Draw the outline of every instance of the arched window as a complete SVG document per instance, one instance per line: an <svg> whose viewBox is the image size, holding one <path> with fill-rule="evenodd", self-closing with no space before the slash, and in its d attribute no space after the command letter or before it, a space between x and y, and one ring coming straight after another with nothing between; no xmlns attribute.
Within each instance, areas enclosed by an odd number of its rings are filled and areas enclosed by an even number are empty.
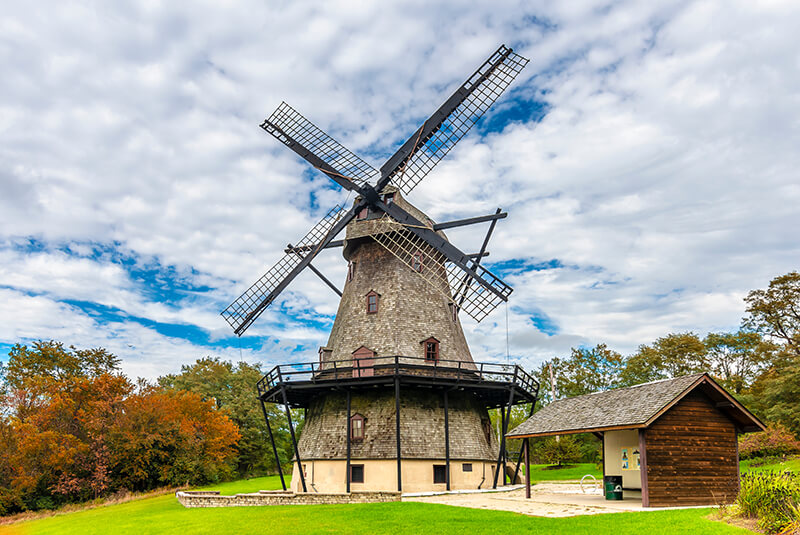
<svg viewBox="0 0 800 535"><path fill-rule="evenodd" d="M354 414L350 419L350 437L351 441L362 441L365 436L365 417L359 414Z"/></svg>
<svg viewBox="0 0 800 535"><path fill-rule="evenodd" d="M379 304L379 299L380 295L374 291L370 291L366 296L366 312L369 314L373 314L378 312Z"/></svg>
<svg viewBox="0 0 800 535"><path fill-rule="evenodd" d="M424 357L427 362L437 362L439 359L439 355L440 343L435 337L431 337L421 342L423 349L424 353Z"/></svg>

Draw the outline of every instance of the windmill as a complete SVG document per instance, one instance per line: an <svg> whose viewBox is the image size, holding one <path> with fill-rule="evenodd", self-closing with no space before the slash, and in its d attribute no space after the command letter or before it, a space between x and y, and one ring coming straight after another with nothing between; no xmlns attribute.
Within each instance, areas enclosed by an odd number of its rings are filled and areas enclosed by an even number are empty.
<svg viewBox="0 0 800 535"><path fill-rule="evenodd" d="M335 206L296 243L288 245L282 258L221 313L239 337L306 267L312 270L342 298L327 346L320 349L319 363L278 365L258 383L259 402L285 405L296 460L292 489L308 491L308 466L311 462L311 489L349 492L352 484L376 490L389 488L386 462L396 462L396 490L401 490L404 476L412 489L478 485L472 464L491 471L494 485L506 463L505 440L492 435L487 409L500 407L506 430L511 404L535 401L539 385L518 366L474 363L457 316L462 311L479 322L509 296L513 289L480 264L497 221L507 215L498 209L495 214L437 224L405 199L495 102L529 61L505 46L500 46L378 170L367 164L284 102L260 126L343 188L357 195L350 209ZM342 292L311 264L323 249L339 246L349 262L347 280ZM478 253L466 254L448 241L443 229L490 221L489 230ZM297 441L288 407L308 409L303 434ZM451 444L455 445L454 457L462 462L462 476L451 481ZM401 387L405 409L412 415L401 423ZM460 433L451 440L449 423L452 418ZM426 476L433 465L433 479ZM345 239L335 240L344 231Z"/></svg>

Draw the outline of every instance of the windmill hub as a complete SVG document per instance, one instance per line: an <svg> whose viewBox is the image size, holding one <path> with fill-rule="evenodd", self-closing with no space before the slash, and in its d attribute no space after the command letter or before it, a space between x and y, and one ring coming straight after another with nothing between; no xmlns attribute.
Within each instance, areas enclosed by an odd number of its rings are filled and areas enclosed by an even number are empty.
<svg viewBox="0 0 800 535"><path fill-rule="evenodd" d="M480 321L509 296L512 288L480 264L497 221L507 216L499 208L495 214L437 224L406 200L407 195L472 127L529 61L501 45L377 171L283 102L260 126L345 189L358 194L350 209L334 207L299 242L286 248L285 256L221 313L240 337L301 271L309 268L342 297L327 345L320 349L318 362L275 366L256 386L271 438L266 402L285 406L294 452L293 491L334 492L360 490L429 490L496 486L500 474L505 482L508 455L504 437L513 404L535 403L539 384L517 365L473 362L460 321L462 313ZM443 229L489 221L490 226L479 252L466 254L448 241ZM339 246L349 266L342 291L310 263L324 249ZM290 407L308 409L300 438L295 435ZM496 437L487 412L499 408L503 432ZM273 441L278 470L281 464ZM344 240L334 240L344 230Z"/></svg>

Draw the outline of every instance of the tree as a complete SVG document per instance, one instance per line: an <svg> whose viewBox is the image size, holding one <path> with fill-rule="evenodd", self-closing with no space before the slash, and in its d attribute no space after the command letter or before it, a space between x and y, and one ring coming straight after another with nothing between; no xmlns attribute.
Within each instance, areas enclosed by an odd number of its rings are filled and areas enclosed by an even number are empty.
<svg viewBox="0 0 800 535"><path fill-rule="evenodd" d="M724 386L738 395L743 393L762 372L767 369L774 359L775 349L774 344L763 340L759 333L741 330L735 333L708 333L703 342L706 348L710 369Z"/></svg>
<svg viewBox="0 0 800 535"><path fill-rule="evenodd" d="M623 386L631 386L636 384L708 371L710 364L705 345L694 332L672 333L658 339L651 345L641 345L636 353L627 359L620 378Z"/></svg>
<svg viewBox="0 0 800 535"><path fill-rule="evenodd" d="M558 437L549 437L540 444L537 455L548 464L560 467L567 464L578 462L581 457L581 448L578 442L570 434Z"/></svg>
<svg viewBox="0 0 800 535"><path fill-rule="evenodd" d="M241 362L235 364L215 358L205 357L190 365L182 366L180 374L170 375L159 378L158 382L162 386L170 389L191 391L200 394L204 400L211 401L237 425L241 434L241 439L238 444L237 471L242 477L254 474L275 473L277 469L266 426L256 394L255 384L263 375L259 366ZM272 403L266 406L280 458L287 463L293 455L287 421L284 412ZM303 421L301 414L295 414L292 418L297 430L301 429Z"/></svg>
<svg viewBox="0 0 800 535"><path fill-rule="evenodd" d="M557 398L566 398L609 389L618 386L619 377L624 365L624 359L620 354L608 348L606 344L601 343L593 348L572 348L570 357L563 359L556 357L550 361L543 363L537 375L540 386L540 398L545 405L553 400L550 385L550 366L552 366Z"/></svg>
<svg viewBox="0 0 800 535"><path fill-rule="evenodd" d="M748 315L744 320L745 326L757 331L781 343L796 357L800 358L800 272L794 271L771 280L766 290L759 289L751 291L745 299L747 306L746 311Z"/></svg>

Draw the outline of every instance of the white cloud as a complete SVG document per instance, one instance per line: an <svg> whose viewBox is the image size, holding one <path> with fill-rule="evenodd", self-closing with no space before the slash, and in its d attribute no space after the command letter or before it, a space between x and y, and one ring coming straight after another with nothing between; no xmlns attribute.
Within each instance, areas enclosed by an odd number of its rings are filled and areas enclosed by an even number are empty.
<svg viewBox="0 0 800 535"><path fill-rule="evenodd" d="M14 248L0 250L0 286L13 294L15 314L9 315L0 342L12 343L24 337L68 338L78 345L113 344L117 336L144 350L126 364L134 376L169 370L169 346L185 357L204 348L132 323L99 321L62 302L66 299L91 301L157 322L196 325L216 341L229 334L217 310L259 276L333 204L346 202L346 195L256 126L282 99L376 166L502 41L513 45L533 60L513 87L519 95L538 95L550 106L542 123L518 122L483 138L472 133L412 195L412 201L438 220L477 215L501 206L511 215L498 225L488 260L559 261L563 268L515 274L509 322L511 352L532 362L578 345L605 342L624 352L669 331L734 329L743 313L742 295L797 266L800 146L800 53L795 34L800 18L797 3L694 2L534 3L507 0L464 7L456 3L382 3L371 7L344 1L314 5L296 2L278 8L257 3L193 5L54 3L7 9L0 23L0 59L5 67L0 102L0 242L33 237L47 244L66 244L84 259L53 250L25 254ZM311 314L333 315L337 297L311 274L304 273L283 297L295 320L272 306L248 333L281 339L274 358L281 359L294 347L310 347L326 339L325 327L302 321ZM86 259L90 242L112 246L153 264L172 267L189 282L214 288L203 297L187 296L177 305L161 303L112 258ZM501 308L480 325L467 327L475 358L505 356L505 312ZM339 251L328 251L314 263L339 284L345 277ZM480 246L482 228L449 231L448 235L468 253ZM552 337L538 331L529 316L545 314L560 330Z"/></svg>

